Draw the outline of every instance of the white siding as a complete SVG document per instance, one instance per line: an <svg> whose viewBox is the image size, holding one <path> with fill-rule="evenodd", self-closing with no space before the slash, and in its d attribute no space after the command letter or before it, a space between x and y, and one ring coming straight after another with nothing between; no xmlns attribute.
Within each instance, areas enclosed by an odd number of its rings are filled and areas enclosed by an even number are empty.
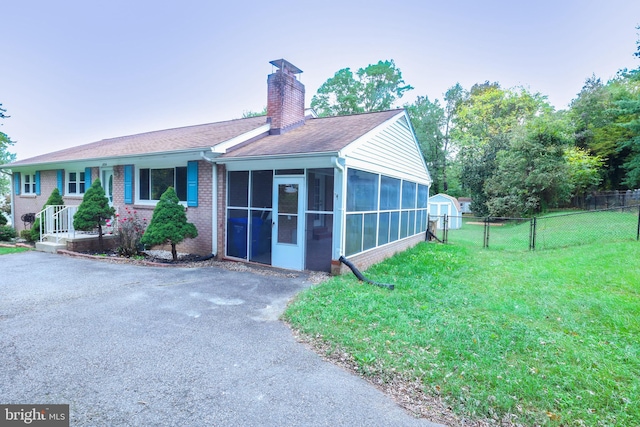
<svg viewBox="0 0 640 427"><path fill-rule="evenodd" d="M390 123L381 125L381 130L369 133L363 138L349 145L343 152L347 166L411 180L430 185L431 180L417 142L407 120L406 114L399 113L399 115L391 119Z"/></svg>

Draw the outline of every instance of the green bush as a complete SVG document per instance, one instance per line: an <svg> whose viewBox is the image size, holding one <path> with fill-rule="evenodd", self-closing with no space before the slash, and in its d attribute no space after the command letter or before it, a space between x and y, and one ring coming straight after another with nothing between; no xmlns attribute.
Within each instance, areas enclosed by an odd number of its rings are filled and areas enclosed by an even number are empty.
<svg viewBox="0 0 640 427"><path fill-rule="evenodd" d="M33 239L32 233L32 230L29 229L25 229L20 231L20 237L28 242L32 242L36 240Z"/></svg>
<svg viewBox="0 0 640 427"><path fill-rule="evenodd" d="M10 241L14 238L16 237L16 232L14 228L5 225L1 225L3 226L0 226L0 241Z"/></svg>
<svg viewBox="0 0 640 427"><path fill-rule="evenodd" d="M5 216L1 211L0 214L0 226L3 226L7 224L7 218Z"/></svg>

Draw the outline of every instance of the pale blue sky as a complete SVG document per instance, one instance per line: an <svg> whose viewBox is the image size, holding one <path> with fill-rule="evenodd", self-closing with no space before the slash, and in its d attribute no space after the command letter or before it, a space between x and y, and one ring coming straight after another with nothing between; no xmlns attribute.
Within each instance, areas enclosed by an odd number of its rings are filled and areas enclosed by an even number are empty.
<svg viewBox="0 0 640 427"><path fill-rule="evenodd" d="M186 0L167 2L144 0L0 0L1 44L0 102L11 117L3 121L2 130L18 143L11 149L21 159L97 140L155 130L239 118L246 110L259 111L266 105L266 77L272 70L269 60L285 58L304 71L300 78L307 90L307 106L319 86L341 68L350 67L354 70L382 59L394 59L406 82L415 87L399 103L413 102L418 95L441 99L445 90L458 81L467 89L476 82L497 81L504 87L522 86L547 96L556 109L566 108L591 74L609 80L619 69L640 67L640 61L633 57L640 21L640 0L627 0L449 1L366 1L326 0L313 2L280 0L227 2Z"/></svg>

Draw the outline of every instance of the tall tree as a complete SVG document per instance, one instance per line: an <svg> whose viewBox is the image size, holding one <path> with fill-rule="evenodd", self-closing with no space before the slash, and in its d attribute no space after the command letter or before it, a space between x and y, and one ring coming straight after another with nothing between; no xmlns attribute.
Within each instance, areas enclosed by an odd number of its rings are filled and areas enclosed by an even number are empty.
<svg viewBox="0 0 640 427"><path fill-rule="evenodd" d="M593 155L601 158L604 162L603 169L604 187L608 189L617 189L621 186L624 179L624 170L622 166L628 154L628 149L620 149L619 141L629 139L629 130L618 125L620 112L615 109L616 102L628 96L623 76L619 75L605 84L595 76L588 78L579 94L572 102L570 106L570 115L575 131L575 140L576 146L586 149Z"/></svg>
<svg viewBox="0 0 640 427"><path fill-rule="evenodd" d="M496 159L496 170L485 182L486 203L489 215L499 217L503 216L516 217L528 216L545 210L550 207L556 207L570 199L572 187L571 182L567 180L568 170L564 155L566 148L572 145L572 139L568 134L566 125L560 113L547 113L533 118L513 131L508 149L498 152Z"/></svg>
<svg viewBox="0 0 640 427"><path fill-rule="evenodd" d="M444 166L446 162L446 152L444 148L444 138L442 130L445 124L445 117L444 110L440 105L438 100L431 102L427 96L419 96L414 103L405 106L410 118L423 155L425 159L432 179L433 179L432 192L435 194L445 191L444 186Z"/></svg>
<svg viewBox="0 0 640 427"><path fill-rule="evenodd" d="M617 110L619 114L619 125L628 132L627 138L621 141L619 145L619 150L626 150L628 154L623 165L626 172L626 176L623 183L630 188L636 188L640 187L640 69L627 73L630 89L629 98L616 101Z"/></svg>
<svg viewBox="0 0 640 427"><path fill-rule="evenodd" d="M487 215L489 211L487 204L489 196L485 191L485 182L493 176L498 166L497 159L500 152L509 148L513 132L535 116L552 110L545 97L537 93L532 94L523 89L503 90L498 83L485 82L473 86L465 99L459 103L453 122L455 126L451 133L451 137L455 141L457 152L457 160L460 164L460 179L464 190L468 192L472 199L471 209L478 215Z"/></svg>
<svg viewBox="0 0 640 427"><path fill-rule="evenodd" d="M414 88L404 83L400 69L396 67L393 59L372 64L358 70L355 75L348 67L338 71L322 85L312 99L311 107L315 109L319 116L324 116L344 115L385 110L390 108L395 101L403 96L406 91Z"/></svg>
<svg viewBox="0 0 640 427"><path fill-rule="evenodd" d="M16 158L15 154L8 152L10 146L14 145L14 141L11 140L8 135L0 131L0 164L5 164L13 162ZM9 179L6 174L0 174L0 196L8 194L10 184ZM0 119L5 119L10 117L5 114L7 110L3 108L0 102Z"/></svg>

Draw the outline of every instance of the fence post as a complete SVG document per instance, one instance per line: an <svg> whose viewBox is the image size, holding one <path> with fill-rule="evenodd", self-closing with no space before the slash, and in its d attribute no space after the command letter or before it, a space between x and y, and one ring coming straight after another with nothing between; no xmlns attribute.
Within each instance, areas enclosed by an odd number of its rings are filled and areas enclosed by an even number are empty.
<svg viewBox="0 0 640 427"><path fill-rule="evenodd" d="M484 237L483 248L488 248L489 246L489 217L485 217L484 224Z"/></svg>
<svg viewBox="0 0 640 427"><path fill-rule="evenodd" d="M443 219L443 243L445 243L445 245L448 241L448 215L446 214L444 214Z"/></svg>
<svg viewBox="0 0 640 427"><path fill-rule="evenodd" d="M638 222L636 241L640 240L640 205L638 205Z"/></svg>
<svg viewBox="0 0 640 427"><path fill-rule="evenodd" d="M537 222L537 218L535 216L531 219L530 224L530 244L529 249L531 250L535 250Z"/></svg>

